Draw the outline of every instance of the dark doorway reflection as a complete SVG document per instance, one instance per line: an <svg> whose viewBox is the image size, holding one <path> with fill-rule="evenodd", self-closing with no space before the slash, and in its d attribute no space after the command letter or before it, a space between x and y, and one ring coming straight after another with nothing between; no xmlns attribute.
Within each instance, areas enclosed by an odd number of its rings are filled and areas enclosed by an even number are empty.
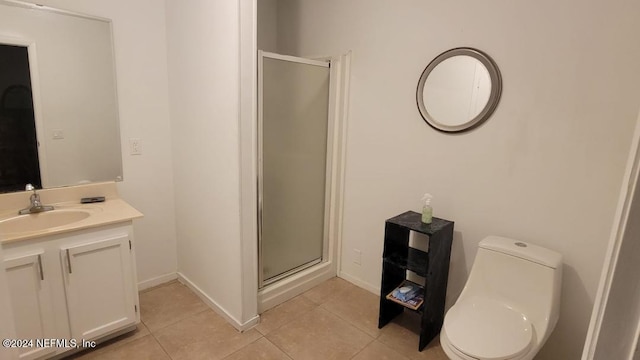
<svg viewBox="0 0 640 360"><path fill-rule="evenodd" d="M38 147L32 98L28 51L26 47L0 44L0 192L7 192L19 190L24 190L26 184L30 183L38 188L42 188L40 170L38 158Z"/></svg>

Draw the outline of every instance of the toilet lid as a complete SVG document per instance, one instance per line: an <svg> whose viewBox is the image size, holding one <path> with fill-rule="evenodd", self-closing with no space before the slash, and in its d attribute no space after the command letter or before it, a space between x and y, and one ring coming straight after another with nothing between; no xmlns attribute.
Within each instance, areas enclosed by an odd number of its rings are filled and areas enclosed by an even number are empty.
<svg viewBox="0 0 640 360"><path fill-rule="evenodd" d="M494 300L477 297L473 297L455 304L446 314L443 328L451 344L461 352L473 358L497 360L513 358L523 354L531 347L533 329L525 315L510 308Z"/></svg>

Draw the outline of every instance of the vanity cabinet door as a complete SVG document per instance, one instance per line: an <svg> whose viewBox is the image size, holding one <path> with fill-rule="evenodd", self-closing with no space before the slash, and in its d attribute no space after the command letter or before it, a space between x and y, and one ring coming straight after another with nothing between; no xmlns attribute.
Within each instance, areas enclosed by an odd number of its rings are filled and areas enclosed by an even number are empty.
<svg viewBox="0 0 640 360"><path fill-rule="evenodd" d="M33 340L33 347L19 347L19 359L35 359L56 351L55 347L36 347L36 339L46 339L54 337L54 324L51 295L48 280L52 274L46 273L42 265L43 250L4 258L4 263L8 286L12 313L13 313L16 333L16 339L28 339Z"/></svg>
<svg viewBox="0 0 640 360"><path fill-rule="evenodd" d="M76 245L62 246L61 251L61 259L63 266L66 297L72 337L79 341L95 339L103 335L136 323L135 288L133 284L131 251L128 233L117 236Z"/></svg>

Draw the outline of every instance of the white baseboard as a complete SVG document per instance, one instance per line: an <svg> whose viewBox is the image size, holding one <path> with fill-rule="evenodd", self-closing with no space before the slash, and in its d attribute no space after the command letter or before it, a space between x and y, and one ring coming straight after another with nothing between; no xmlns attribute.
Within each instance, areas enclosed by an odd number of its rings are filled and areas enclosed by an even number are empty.
<svg viewBox="0 0 640 360"><path fill-rule="evenodd" d="M258 313L261 313L286 301L308 290L324 281L336 276L335 268L332 267L330 262L324 262L283 279L258 291Z"/></svg>
<svg viewBox="0 0 640 360"><path fill-rule="evenodd" d="M196 285L185 276L182 273L178 272L177 275L179 281L188 287L204 302L213 310L221 316L239 331L242 332L248 330L254 326L259 323L259 316L257 315L244 323L240 322L231 315L221 306L206 294Z"/></svg>
<svg viewBox="0 0 640 360"><path fill-rule="evenodd" d="M154 278L142 281L137 284L138 286L138 291L140 291L157 286L170 281L177 279L177 273L171 273L163 275Z"/></svg>
<svg viewBox="0 0 640 360"><path fill-rule="evenodd" d="M380 295L380 288L378 287L371 286L371 285L351 275L341 271L341 272L338 273L338 277L339 277L351 283L372 293L378 296Z"/></svg>

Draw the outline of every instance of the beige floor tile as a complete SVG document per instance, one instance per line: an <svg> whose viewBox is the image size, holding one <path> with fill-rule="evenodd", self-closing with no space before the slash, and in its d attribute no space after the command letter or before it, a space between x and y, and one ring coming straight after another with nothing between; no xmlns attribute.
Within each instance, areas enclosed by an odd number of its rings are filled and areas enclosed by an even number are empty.
<svg viewBox="0 0 640 360"><path fill-rule="evenodd" d="M140 293L142 317L145 323L139 325L136 331L109 341L95 349L73 355L69 359L159 359L188 360L209 359L239 360L245 359L302 360L310 359L403 360L410 359L447 360L437 338L422 351L418 352L419 327L420 317L408 311L380 330L377 329L378 297L341 279L333 278L301 295L263 314L261 323L256 327L267 336L263 338L258 330L250 330L242 334L212 311L181 283L173 282Z"/></svg>
<svg viewBox="0 0 640 360"><path fill-rule="evenodd" d="M439 337L436 337L433 341L424 348L422 352L418 352L413 354L410 358L412 360L449 360L449 357L445 354L443 349L442 349L440 344Z"/></svg>
<svg viewBox="0 0 640 360"><path fill-rule="evenodd" d="M385 345L377 341L374 341L368 345L359 353L352 360L410 360L406 357Z"/></svg>
<svg viewBox="0 0 640 360"><path fill-rule="evenodd" d="M229 356L224 358L224 360L292 360L288 356L268 340L264 337L246 346Z"/></svg>
<svg viewBox="0 0 640 360"><path fill-rule="evenodd" d="M383 328L380 335L377 340L392 349L413 360L418 360L422 359L431 360L448 360L448 358L440 346L439 337L437 337L429 344L424 348L422 352L418 351L419 339L420 319L417 313L405 312L384 327Z"/></svg>
<svg viewBox="0 0 640 360"><path fill-rule="evenodd" d="M156 338L173 360L221 359L229 355L260 338L261 334L253 329L243 333L239 332L213 311L208 310L203 312L193 315L153 333Z"/></svg>
<svg viewBox="0 0 640 360"><path fill-rule="evenodd" d="M307 298L303 296L298 296L281 304L261 314L260 319L260 323L255 327L261 334L265 335L285 324L296 319L314 309L318 305Z"/></svg>
<svg viewBox="0 0 640 360"><path fill-rule="evenodd" d="M151 334L135 340L111 350L100 353L90 358L96 360L120 360L125 359L148 360L171 360L169 356L164 351Z"/></svg>
<svg viewBox="0 0 640 360"><path fill-rule="evenodd" d="M379 296L371 293L368 291L354 286L344 292L341 296L335 297L323 304L322 307L326 309L352 324L372 337L376 338L380 335L381 331L378 327L379 305Z"/></svg>
<svg viewBox="0 0 640 360"><path fill-rule="evenodd" d="M318 285L302 294L304 296L310 300L317 304L321 304L327 302L335 297L339 297L346 291L355 287L356 286L338 277L334 277Z"/></svg>
<svg viewBox="0 0 640 360"><path fill-rule="evenodd" d="M168 286L174 284L178 283L180 282L176 279L169 281L164 283L147 288L143 290L139 290L139 293L143 293L151 291L158 289L162 287Z"/></svg>
<svg viewBox="0 0 640 360"><path fill-rule="evenodd" d="M207 310L208 308L199 298L184 285L178 282L174 282L165 286L158 287L146 292L140 293L140 302L141 316L142 320L152 333L164 327L194 314Z"/></svg>
<svg viewBox="0 0 640 360"><path fill-rule="evenodd" d="M151 334L144 324L140 323L135 331L124 334L109 340L98 345L96 348L83 351L75 354L66 359L80 359L84 360L93 359L106 352L111 351L133 341Z"/></svg>
<svg viewBox="0 0 640 360"><path fill-rule="evenodd" d="M331 359L350 359L374 339L328 311L318 307L307 314L278 328L265 337L293 359L298 360L316 359L320 360Z"/></svg>

